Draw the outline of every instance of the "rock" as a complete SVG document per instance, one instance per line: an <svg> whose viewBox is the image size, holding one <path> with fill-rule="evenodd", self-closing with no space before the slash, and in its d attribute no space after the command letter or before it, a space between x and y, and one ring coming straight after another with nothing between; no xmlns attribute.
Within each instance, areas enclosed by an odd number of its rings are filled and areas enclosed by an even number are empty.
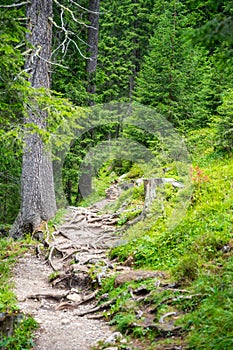
<svg viewBox="0 0 233 350"><path fill-rule="evenodd" d="M61 322L62 325L66 325L70 324L70 320L68 319L62 319Z"/></svg>
<svg viewBox="0 0 233 350"><path fill-rule="evenodd" d="M88 267L84 265L77 264L73 264L72 266L72 270L76 273L77 272L85 272L85 273L89 271Z"/></svg>
<svg viewBox="0 0 233 350"><path fill-rule="evenodd" d="M121 341L123 338L122 334L119 332L115 332L109 336L105 341L105 344L114 344L118 341Z"/></svg>
<svg viewBox="0 0 233 350"><path fill-rule="evenodd" d="M127 339L123 338L124 339L120 340L120 343L123 344L127 344L127 342L128 344Z"/></svg>
<svg viewBox="0 0 233 350"><path fill-rule="evenodd" d="M66 296L67 299L77 303L81 301L82 299L82 298L79 294L75 293L72 293Z"/></svg>
<svg viewBox="0 0 233 350"><path fill-rule="evenodd" d="M124 266L133 267L134 265L134 257L130 255L126 260L124 263Z"/></svg>
<svg viewBox="0 0 233 350"><path fill-rule="evenodd" d="M36 317L35 319L38 324L43 324L43 320L41 320L41 319Z"/></svg>
<svg viewBox="0 0 233 350"><path fill-rule="evenodd" d="M107 199L111 200L115 200L116 199L119 197L120 191L119 187L116 185L114 184L111 186L105 191Z"/></svg>
<svg viewBox="0 0 233 350"><path fill-rule="evenodd" d="M165 276L163 272L159 271L151 271L139 270L135 270L125 273L123 273L117 276L115 280L115 287L117 287L125 283L132 281L137 281L144 280L150 278L160 277L161 278L165 278Z"/></svg>
<svg viewBox="0 0 233 350"><path fill-rule="evenodd" d="M109 348L105 348L105 350L118 350L118 347L107 347Z"/></svg>

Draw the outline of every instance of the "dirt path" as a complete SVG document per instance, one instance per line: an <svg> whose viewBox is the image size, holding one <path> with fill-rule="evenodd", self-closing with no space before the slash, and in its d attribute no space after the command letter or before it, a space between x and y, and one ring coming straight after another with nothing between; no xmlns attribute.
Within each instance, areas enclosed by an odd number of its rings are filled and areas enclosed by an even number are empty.
<svg viewBox="0 0 233 350"><path fill-rule="evenodd" d="M39 253L43 248L42 244L38 244L38 256L28 254L19 260L14 272L15 292L17 296L19 306L21 310L32 315L41 326L36 334L34 350L88 350L98 341L108 338L114 331L102 320L89 319L87 315L80 318L79 314L93 306L93 300L83 304L85 298L94 293L90 286L90 279L88 274L89 268L96 269L96 284L100 283L107 270L113 269L106 256L106 249L120 238L116 236L114 224L116 220L112 215L106 214L99 215L101 204L88 209L71 207L65 221L54 235L54 239L49 242L47 261L44 260L44 255ZM48 283L48 276L56 271L53 283ZM76 263L70 265L71 260Z"/></svg>
<svg viewBox="0 0 233 350"><path fill-rule="evenodd" d="M102 321L88 319L86 316L82 317L77 316L77 312L83 311L84 307L73 310L56 310L57 301L41 298L41 300L33 299L27 299L30 295L54 293L54 289L48 284L48 276L52 271L48 266L42 265L40 260L32 256L26 256L20 260L15 270L15 278L16 292L19 302L20 309L26 313L30 313L39 323L40 327L36 335L36 343L35 350L85 350L90 349L93 344L100 339L104 339L112 333L111 329ZM63 293L63 291L58 291L58 295ZM89 305L85 307L91 307Z"/></svg>

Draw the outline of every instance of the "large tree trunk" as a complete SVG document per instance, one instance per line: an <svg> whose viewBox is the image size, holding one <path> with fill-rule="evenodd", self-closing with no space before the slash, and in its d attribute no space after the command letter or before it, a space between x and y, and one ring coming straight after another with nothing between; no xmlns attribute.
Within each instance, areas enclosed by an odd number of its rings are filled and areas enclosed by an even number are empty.
<svg viewBox="0 0 233 350"><path fill-rule="evenodd" d="M46 129L47 112L39 109L35 101L31 100L27 105L27 117L25 117L25 142L22 167L22 173L21 206L19 214L11 230L11 236L15 238L21 237L26 233L30 233L44 221L46 221L54 215L56 211L56 205L54 188L53 173L51 155L49 151L45 146L39 134L27 128L27 123L32 123L41 130ZM28 41L33 47L26 61L26 68L30 75L29 80L33 88L50 88L50 63L52 39L52 28L49 19L53 15L52 6L53 0L31 0L27 6L27 16L28 20L27 27L29 31L28 37Z"/></svg>

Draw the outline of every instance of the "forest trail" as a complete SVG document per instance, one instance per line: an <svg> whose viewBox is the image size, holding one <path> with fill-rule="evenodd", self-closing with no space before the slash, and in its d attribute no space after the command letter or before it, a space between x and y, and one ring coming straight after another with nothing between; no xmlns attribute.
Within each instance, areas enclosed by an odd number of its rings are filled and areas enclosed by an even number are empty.
<svg viewBox="0 0 233 350"><path fill-rule="evenodd" d="M126 270L130 268L114 265L108 260L106 252L120 238L116 233L115 224L117 220L114 215L106 213L100 214L101 210L110 200L104 200L89 208L82 208L70 207L64 222L54 234L52 241L46 239L43 243L38 244L36 255L27 253L19 261L14 270L15 291L20 309L25 313L33 316L40 326L36 334L34 350L89 350L98 340L104 340L113 334L114 330L100 319L92 319L90 315L84 315L87 311L96 306L96 301L94 297L103 277L119 270ZM94 287L89 275L91 269L96 278ZM46 260L43 252L46 246L47 252Z"/></svg>

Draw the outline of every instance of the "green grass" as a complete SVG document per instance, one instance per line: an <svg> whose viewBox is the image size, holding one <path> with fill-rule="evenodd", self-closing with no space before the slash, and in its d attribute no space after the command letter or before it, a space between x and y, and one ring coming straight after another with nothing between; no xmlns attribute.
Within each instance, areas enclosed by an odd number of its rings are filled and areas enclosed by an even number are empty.
<svg viewBox="0 0 233 350"><path fill-rule="evenodd" d="M200 275L198 279L194 283L196 290L206 294L206 296L201 303L198 308L191 313L186 315L181 321L189 332L187 338L189 349L202 350L200 349L211 350L230 350L233 346L233 325L232 321L233 317L233 292L232 287L233 265L233 256L230 256L215 269L211 274L206 272Z"/></svg>
<svg viewBox="0 0 233 350"><path fill-rule="evenodd" d="M170 269L177 265L182 259L184 255L198 257L198 264L200 265L214 257L221 255L221 248L228 243L231 238L233 233L232 226L232 214L233 192L231 187L233 178L233 158L227 161L223 160L205 169L205 173L208 177L208 181L195 184L189 208L181 223L172 231L166 229L166 218L158 218L156 222L153 217L139 223L127 231L125 238L129 241L127 245L120 246L114 249L111 253L112 258L117 256L122 260L126 259L129 255L133 256L137 267L153 268L158 269Z"/></svg>
<svg viewBox="0 0 233 350"><path fill-rule="evenodd" d="M142 268L169 271L172 278L185 288L189 288L192 293L200 293L204 296L192 304L190 300L179 307L186 309L187 314L179 320L185 330L184 339L188 349L203 350L229 350L233 348L233 294L232 290L233 270L233 158L226 154L214 150L209 139L208 133L204 132L204 148L200 144L202 139L200 131L195 140L199 139L196 149L200 151L193 158L193 170L192 174L194 187L188 210L179 225L172 230L166 228L167 216L149 217L144 221L137 223L127 231L123 240L128 242L115 248L111 252L111 257L124 261L130 256L134 259L135 268ZM167 203L167 213L174 205L174 197L171 197ZM115 320L120 325L122 321L119 315Z"/></svg>
<svg viewBox="0 0 233 350"><path fill-rule="evenodd" d="M13 335L9 337L3 337L3 339L0 339L0 349L5 350L28 350L33 348L33 338L32 340L33 331L38 327L37 323L33 318L25 316L18 324L14 331Z"/></svg>
<svg viewBox="0 0 233 350"><path fill-rule="evenodd" d="M25 250L24 244L29 242L25 241L16 241L4 239L0 239L0 313L5 314L10 316L15 314L15 312L19 311L17 304L17 300L15 295L13 292L13 284L10 280L11 274L11 270L18 256L22 254ZM2 340L0 336L0 348L4 350L26 350L32 348L32 337L33 331L37 326L36 322L30 317L26 316L15 326L14 334L8 337L2 336Z"/></svg>
<svg viewBox="0 0 233 350"><path fill-rule="evenodd" d="M20 243L11 240L9 241L5 239L0 239L0 312L4 312L10 308L11 310L16 308L15 303L16 305L16 298L12 290L12 283L9 282L11 268L15 261L17 256L22 250Z"/></svg>

